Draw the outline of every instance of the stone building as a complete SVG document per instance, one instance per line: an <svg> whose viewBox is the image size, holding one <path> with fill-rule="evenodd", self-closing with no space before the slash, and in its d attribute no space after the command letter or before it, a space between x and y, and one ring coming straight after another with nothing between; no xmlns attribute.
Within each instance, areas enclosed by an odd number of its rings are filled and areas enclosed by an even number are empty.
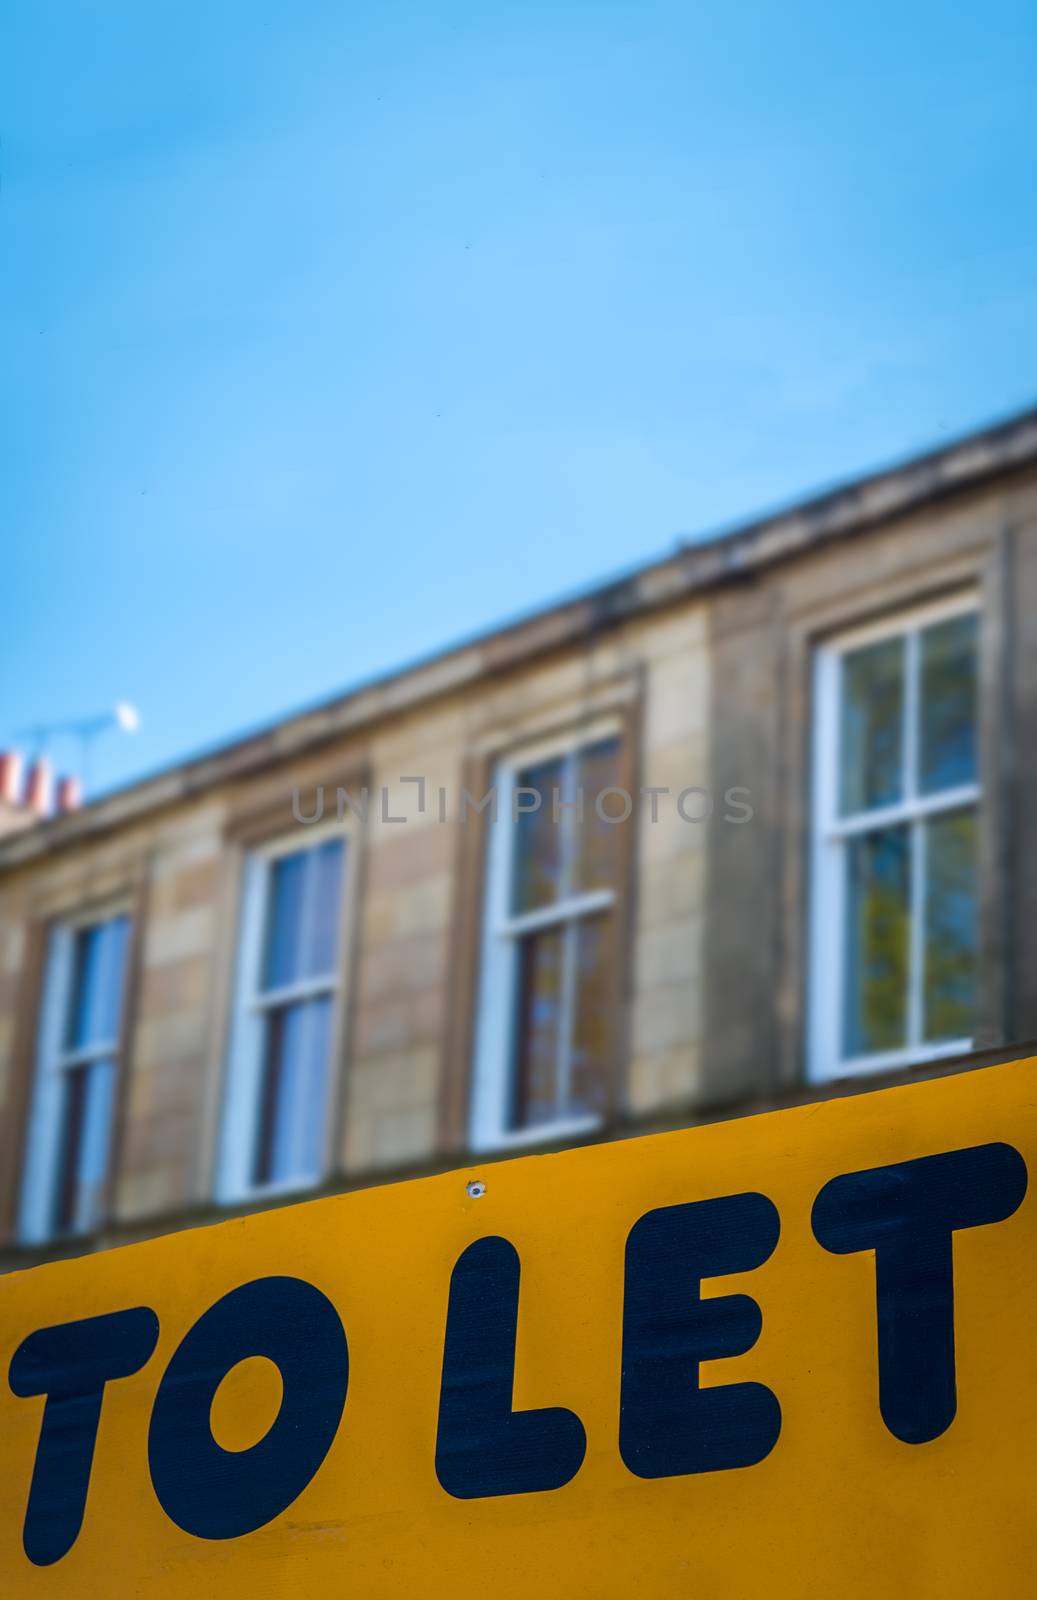
<svg viewBox="0 0 1037 1600"><path fill-rule="evenodd" d="M77 809L72 794L50 815L41 771L24 788L10 759L0 767L0 1231L6 1266L118 1242L307 1194L491 1159L708 1118L992 1059L1037 1033L1037 706L1037 412L656 561L633 574Z"/></svg>

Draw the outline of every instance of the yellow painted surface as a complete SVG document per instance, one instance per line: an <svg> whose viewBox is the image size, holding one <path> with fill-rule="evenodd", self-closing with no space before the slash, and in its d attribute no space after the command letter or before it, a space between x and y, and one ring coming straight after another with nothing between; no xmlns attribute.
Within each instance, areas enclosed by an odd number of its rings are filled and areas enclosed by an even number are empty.
<svg viewBox="0 0 1037 1600"><path fill-rule="evenodd" d="M1033 1596L1037 1566L1037 1193L1037 1060L722 1124L496 1165L290 1207L100 1255L16 1274L0 1281L0 1590L6 1600L308 1597L609 1600L621 1596L829 1600ZM162 1511L148 1477L147 1436L152 1400L168 1359L194 1321L223 1293L268 1273L307 1278L335 1304L349 1339L350 1381L340 1428L323 1465L295 1502L265 1527L239 1538L213 1542L184 1534ZM703 1368L703 1382L761 1381L779 1396L783 1427L772 1453L755 1467L648 1481L631 1474L618 1451L624 1248L631 1226L649 1209L753 1190L771 1197L781 1216L780 1242L757 1271L709 1281L703 1293L746 1292L762 1307L763 1333L748 1354ZM1012 1143L1031 1169L1030 1189L1013 1217L954 1235L958 1408L949 1429L927 1445L905 1445L887 1431L878 1410L874 1257L829 1254L814 1239L809 1220L816 1193L834 1175L993 1141ZM584 1421L587 1455L573 1481L554 1491L462 1502L439 1487L434 1462L444 1328L451 1267L470 1242L495 1233L513 1241L522 1263L514 1407L567 1406ZM5 1380L12 1353L30 1332L51 1324L143 1304L155 1308L161 1328L157 1349L138 1374L107 1385L83 1526L69 1553L47 1568L32 1565L20 1541L44 1400L15 1398ZM280 1378L269 1362L253 1359L228 1375L213 1405L212 1428L224 1449L245 1450L270 1425L280 1400ZM470 1177L486 1180L482 1198L466 1195Z"/></svg>

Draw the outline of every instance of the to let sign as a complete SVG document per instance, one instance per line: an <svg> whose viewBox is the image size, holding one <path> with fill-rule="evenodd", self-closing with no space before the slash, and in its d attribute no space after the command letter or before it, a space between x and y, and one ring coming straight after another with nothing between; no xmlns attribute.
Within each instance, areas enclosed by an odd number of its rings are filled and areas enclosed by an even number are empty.
<svg viewBox="0 0 1037 1600"><path fill-rule="evenodd" d="M1037 1154L1037 1061L1028 1061L737 1121L516 1161L290 1207L0 1279L0 1591L6 1597L364 1597L706 1597L1026 1596L1033 1592L1037 1471L1037 1199L1026 1188Z"/></svg>

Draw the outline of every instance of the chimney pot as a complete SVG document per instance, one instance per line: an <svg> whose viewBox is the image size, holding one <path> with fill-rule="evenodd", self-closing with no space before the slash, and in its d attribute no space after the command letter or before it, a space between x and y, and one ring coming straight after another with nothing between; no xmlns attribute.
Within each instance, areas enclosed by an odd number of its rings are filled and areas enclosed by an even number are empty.
<svg viewBox="0 0 1037 1600"><path fill-rule="evenodd" d="M20 806L22 798L22 780L24 763L22 752L15 750L0 751L0 804L16 808Z"/></svg>
<svg viewBox="0 0 1037 1600"><path fill-rule="evenodd" d="M38 818L46 817L50 813L52 794L52 775L49 762L45 757L39 757L30 764L26 783L24 804Z"/></svg>
<svg viewBox="0 0 1037 1600"><path fill-rule="evenodd" d="M82 804L82 789L80 777L73 775L66 775L58 779L56 791L56 809L59 814L65 814L79 809Z"/></svg>

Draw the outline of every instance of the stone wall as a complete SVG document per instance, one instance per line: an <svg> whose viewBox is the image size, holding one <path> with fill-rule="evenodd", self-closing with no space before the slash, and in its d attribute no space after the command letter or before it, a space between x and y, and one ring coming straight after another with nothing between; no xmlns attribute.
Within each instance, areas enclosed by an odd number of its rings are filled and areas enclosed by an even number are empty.
<svg viewBox="0 0 1037 1600"><path fill-rule="evenodd" d="M632 893L623 908L629 981L623 1014L624 1058L615 1117L643 1117L692 1105L698 1088L702 1025L703 884L708 834L722 822L687 823L678 817L674 796L687 785L709 786L709 672L707 610L698 600L588 636L586 642L438 696L297 757L268 761L260 771L157 808L154 815L46 854L0 875L0 1106L8 1171L15 1176L26 1113L40 985L28 968L50 919L127 908L135 924L110 1211L110 1228L138 1233L206 1214L212 1203L214 1150L227 1038L242 862L251 842L301 826L291 815L294 789L308 815L321 784L329 816L340 785L356 800L368 789L366 821L347 814L351 858L348 948L343 969L343 1022L337 1049L337 1161L333 1184L421 1170L464 1157L464 1118L451 1132L442 1115L449 1084L465 1099L471 1061L456 1059L456 1010L475 1001L457 968L460 927L481 901L481 857L465 851L459 800L473 761L489 776L496 755L547 730L573 728L604 711L622 712L637 752L633 778L674 792L637 827ZM408 775L426 778L425 812L415 785L399 781ZM12 1175L4 1216L9 1239L14 1215ZM446 792L445 820L440 820L439 789Z"/></svg>
<svg viewBox="0 0 1037 1600"><path fill-rule="evenodd" d="M349 716L332 704L152 783L147 807L130 793L46 834L50 847L34 855L21 837L0 856L0 1092L1 1238L10 1241L34 1050L45 929L53 919L125 907L135 925L108 1219L99 1243L213 1215L214 1148L226 1055L243 861L252 844L302 826L292 818L293 789L308 802L322 784L329 815L339 786L369 792L367 818L349 818L349 936L343 962L332 1185L372 1181L464 1161L484 862L477 824L460 816L461 787L488 783L496 757L522 742L609 716L625 728L631 788L669 791L639 804L629 875L619 906L624 944L617 1027L619 1074L603 1136L769 1103L804 1090L812 651L832 631L969 586L982 604L981 1039L991 1049L1037 1032L1037 888L1037 746L1031 738L1037 667L1037 491L1030 476L965 492L815 547L804 544L739 573L721 572L695 596L660 594L642 614L608 616L604 602L550 614L525 626L522 650L507 632L351 700ZM691 788L712 796L710 821L686 821L675 798ZM751 822L727 822L729 789L746 792ZM413 782L427 780L424 811Z"/></svg>

